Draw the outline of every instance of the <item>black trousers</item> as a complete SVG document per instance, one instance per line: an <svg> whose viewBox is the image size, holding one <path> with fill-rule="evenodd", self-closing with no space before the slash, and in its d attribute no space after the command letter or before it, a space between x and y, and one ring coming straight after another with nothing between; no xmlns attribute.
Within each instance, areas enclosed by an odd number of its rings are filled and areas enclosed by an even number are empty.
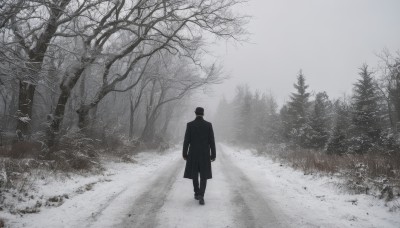
<svg viewBox="0 0 400 228"><path fill-rule="evenodd" d="M207 183L207 178L202 178L200 174L200 185L199 182L199 171L200 171L199 169L193 177L193 183L194 191L196 195L203 196L204 198L204 195Z"/></svg>

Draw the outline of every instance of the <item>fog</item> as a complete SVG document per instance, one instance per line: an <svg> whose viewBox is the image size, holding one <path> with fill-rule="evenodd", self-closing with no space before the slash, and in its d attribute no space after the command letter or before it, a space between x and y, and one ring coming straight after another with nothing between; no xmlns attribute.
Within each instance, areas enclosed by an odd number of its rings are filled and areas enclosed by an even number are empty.
<svg viewBox="0 0 400 228"><path fill-rule="evenodd" d="M213 111L220 96L224 95L228 98L232 98L237 84L247 84L254 90L269 91L273 94L280 105L287 101L293 88L298 71L302 69L311 90L315 92L326 91L330 97L339 97L351 93L352 87L358 77L359 67L366 62L374 71L380 60L377 56L384 49L395 51L400 49L400 28L398 24L400 17L398 10L400 6L400 1L393 0L381 1L370 1L356 0L352 1L340 0L321 1L317 0L274 0L252 0L240 7L239 12L251 16L248 26L249 36L247 42L231 42L220 41L208 48L213 51L216 58L221 60L225 71L231 78L221 85L215 86L211 98L205 97L201 103Z"/></svg>
<svg viewBox="0 0 400 228"><path fill-rule="evenodd" d="M400 227L400 0L127 0L0 0L0 227L268 227ZM193 179L193 185L184 181L181 177ZM198 204L207 206L205 210L198 210Z"/></svg>
<svg viewBox="0 0 400 228"><path fill-rule="evenodd" d="M142 34L148 18L143 16L140 4L150 4L150 1L135 1L131 3L95 0L80 12L78 7L82 0L76 0L65 5L65 10L54 30L46 20L52 20L51 2L19 1L6 0L0 9L0 49L1 111L3 128L10 132L14 128L29 136L33 130L44 129L44 122L51 122L51 133L77 127L81 130L95 123L102 118L103 124L114 125L115 120L121 125L117 128L125 134L128 130L125 123L129 122L129 136L152 137L160 130L168 132L170 127L176 129L193 116L193 109L198 106L205 107L207 119L213 119L219 101L224 97L231 102L235 95L237 86L247 85L251 92L259 91L273 97L279 108L290 101L299 72L303 71L311 102L317 93L325 91L331 100L345 96L350 97L362 65L367 64L368 70L377 81L387 76L382 74L382 69L391 69L390 64L382 62L383 50L395 57L400 49L399 1L331 0L327 1L311 0L241 0L207 1L207 4L188 1L166 3L160 0L148 14L158 13L152 27ZM204 19L190 15L192 9L197 9ZM161 17L162 10L171 12L168 19ZM180 12L174 11L185 4L192 6ZM113 4L122 7L116 12L112 9ZM118 20L123 10L126 14L123 20ZM109 18L104 12L114 14L115 18ZM112 23L118 24L117 28L109 29ZM176 123L170 125L170 119L177 119ZM381 90L390 88L381 84ZM209 11L213 7L219 14ZM88 19L100 22L91 24ZM141 18L143 24L135 24ZM38 21L35 17L45 17ZM181 17L177 22L173 17Z"/></svg>

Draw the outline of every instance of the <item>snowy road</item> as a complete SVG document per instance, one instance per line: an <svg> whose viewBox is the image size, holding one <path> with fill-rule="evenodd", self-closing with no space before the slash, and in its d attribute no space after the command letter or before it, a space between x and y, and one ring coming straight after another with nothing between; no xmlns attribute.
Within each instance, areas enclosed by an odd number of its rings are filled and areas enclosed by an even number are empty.
<svg viewBox="0 0 400 228"><path fill-rule="evenodd" d="M214 178L208 182L205 198L206 202L206 206L200 206L197 201L193 199L193 193L191 180L182 178L184 165L184 160L178 160L170 164L158 173L156 177L152 179L144 192L132 203L132 207L126 212L126 217L118 224L113 227L187 227L190 223L190 227L284 227L288 226L282 226L284 220L280 219L278 215L279 213L269 206L268 201L254 189L253 185L243 172L235 166L219 147L219 152L218 159L213 164L213 168ZM97 227L102 224L96 223L91 227Z"/></svg>
<svg viewBox="0 0 400 228"><path fill-rule="evenodd" d="M43 199L56 195L68 194L69 198L57 207L42 207L38 214L10 215L0 211L0 217L4 217L11 227L75 227L109 227L172 228L189 227L193 228L214 227L218 228L229 227L235 228L266 227L299 227L303 228L316 227L340 228L347 227L400 227L399 211L391 212L382 200L367 195L353 195L341 192L336 187L335 180L330 177L307 175L275 162L265 156L258 156L249 150L239 149L220 144L217 149L217 159L213 164L213 179L208 181L205 197L206 206L202 206L194 199L191 180L183 178L184 161L179 150L162 153L141 153L134 158L139 162L132 164L106 162L108 172L104 175L84 177L75 176L69 180L49 182L38 186L38 195L44 195ZM88 185L92 186L85 191L76 190Z"/></svg>

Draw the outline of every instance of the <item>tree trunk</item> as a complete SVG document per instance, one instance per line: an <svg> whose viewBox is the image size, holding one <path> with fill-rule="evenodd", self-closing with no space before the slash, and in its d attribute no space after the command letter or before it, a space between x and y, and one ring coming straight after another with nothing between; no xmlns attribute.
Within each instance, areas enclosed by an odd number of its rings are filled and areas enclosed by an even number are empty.
<svg viewBox="0 0 400 228"><path fill-rule="evenodd" d="M56 108L54 112L54 117L52 122L50 125L50 129L48 132L48 143L47 143L49 147L54 146L56 143L55 139L60 130L60 127L64 117L65 107L70 95L71 90L63 90L60 95L57 104Z"/></svg>
<svg viewBox="0 0 400 228"><path fill-rule="evenodd" d="M170 106L167 110L166 117L163 127L160 132L160 136L164 137L166 134L168 127L173 115L173 106Z"/></svg>
<svg viewBox="0 0 400 228"><path fill-rule="evenodd" d="M15 129L15 119L10 117L14 116L17 110L17 93L18 83L14 80L12 80L11 83L12 92L11 96L11 100L8 106L8 114L6 118L6 124L5 129L9 130L10 129Z"/></svg>
<svg viewBox="0 0 400 228"><path fill-rule="evenodd" d="M7 98L3 93L4 92L0 92L3 100L4 105L3 116L1 126L2 126L1 130L5 130L6 128L7 120L6 115L7 117L7 109L8 105Z"/></svg>
<svg viewBox="0 0 400 228"><path fill-rule="evenodd" d="M50 125L50 129L48 131L48 145L49 147L54 146L57 142L56 137L58 134L60 130L61 124L64 118L65 111L66 105L70 97L72 90L77 82L81 75L84 70L84 68L80 68L74 73L73 77L69 80L65 80L65 85L63 81L60 87L61 87L61 93L58 99L58 101L54 112L54 116L52 121Z"/></svg>
<svg viewBox="0 0 400 228"><path fill-rule="evenodd" d="M32 114L32 108L34 95L36 86L28 82L20 81L19 84L19 98L18 109L20 112L20 117L27 117L31 120ZM24 135L30 135L31 131L30 125L29 121L22 121L18 119L17 126L17 130L21 131Z"/></svg>
<svg viewBox="0 0 400 228"><path fill-rule="evenodd" d="M87 132L89 124L89 112L91 108L88 106L82 106L77 110L78 116L78 126L83 132Z"/></svg>
<svg viewBox="0 0 400 228"><path fill-rule="evenodd" d="M99 124L96 124L98 120L98 114L97 109L98 111L98 105L95 105L93 108L89 109L88 114L86 118L87 123L88 133L90 129L90 135L93 136L98 136L100 131ZM119 123L119 115L116 115L117 119L115 123L115 124Z"/></svg>
<svg viewBox="0 0 400 228"><path fill-rule="evenodd" d="M142 141L146 143L150 143L154 140L155 132L155 123L158 118L160 111L160 106L157 106L151 113L149 117L146 122L145 126L143 130L140 138L141 140Z"/></svg>
<svg viewBox="0 0 400 228"><path fill-rule="evenodd" d="M154 124L155 120L151 120L153 119L151 117L148 122L146 124L143 130L141 137L141 141L143 141L145 143L151 143L153 141L154 137Z"/></svg>
<svg viewBox="0 0 400 228"><path fill-rule="evenodd" d="M131 98L130 103L130 118L129 133L129 138L132 139L133 137L133 132L134 134L133 130L134 116L134 110L135 112L133 100Z"/></svg>
<svg viewBox="0 0 400 228"><path fill-rule="evenodd" d="M130 121L129 136L132 140L134 132L133 131L134 119L134 115L139 105L143 95L143 92L147 85L149 81L144 81L146 82L142 83L141 87L137 96L134 103L133 99L133 95L131 95L130 102Z"/></svg>

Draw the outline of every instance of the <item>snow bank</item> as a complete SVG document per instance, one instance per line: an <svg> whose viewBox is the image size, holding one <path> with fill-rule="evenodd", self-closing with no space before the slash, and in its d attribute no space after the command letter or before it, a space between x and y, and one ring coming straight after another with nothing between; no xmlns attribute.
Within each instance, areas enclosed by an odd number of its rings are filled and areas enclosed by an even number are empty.
<svg viewBox="0 0 400 228"><path fill-rule="evenodd" d="M250 150L243 150L220 144L222 149L231 159L252 181L262 195L266 197L278 207L289 217L293 227L380 227L400 227L400 212L390 212L384 201L378 199L368 195L356 195L346 194L337 187L340 179L315 175L306 175L289 167L274 162L267 157L258 155Z"/></svg>
<svg viewBox="0 0 400 228"><path fill-rule="evenodd" d="M127 197L131 197L143 189L146 183L146 178L159 167L162 166L176 158L170 156L171 151L162 154L154 152L146 152L140 153L134 157L137 163L121 163L109 162L104 164L107 171L101 175L90 176L86 177L77 175L73 175L69 178L59 179L52 179L38 180L33 187L34 192L29 193L33 197L32 201L21 202L16 199L7 199L14 200L18 208L23 208L26 206L30 206L37 201L43 202L47 199L55 197L54 204L50 206L42 205L39 213L25 214L11 214L6 211L0 211L0 218L4 219L7 226L13 227L87 227L96 222L98 218L109 205L111 201L117 201L121 203L118 207L113 206L106 209L112 212L111 216L115 216L118 220L118 214L129 206L124 200ZM129 187L129 191L125 190ZM105 222L104 226L108 226Z"/></svg>

